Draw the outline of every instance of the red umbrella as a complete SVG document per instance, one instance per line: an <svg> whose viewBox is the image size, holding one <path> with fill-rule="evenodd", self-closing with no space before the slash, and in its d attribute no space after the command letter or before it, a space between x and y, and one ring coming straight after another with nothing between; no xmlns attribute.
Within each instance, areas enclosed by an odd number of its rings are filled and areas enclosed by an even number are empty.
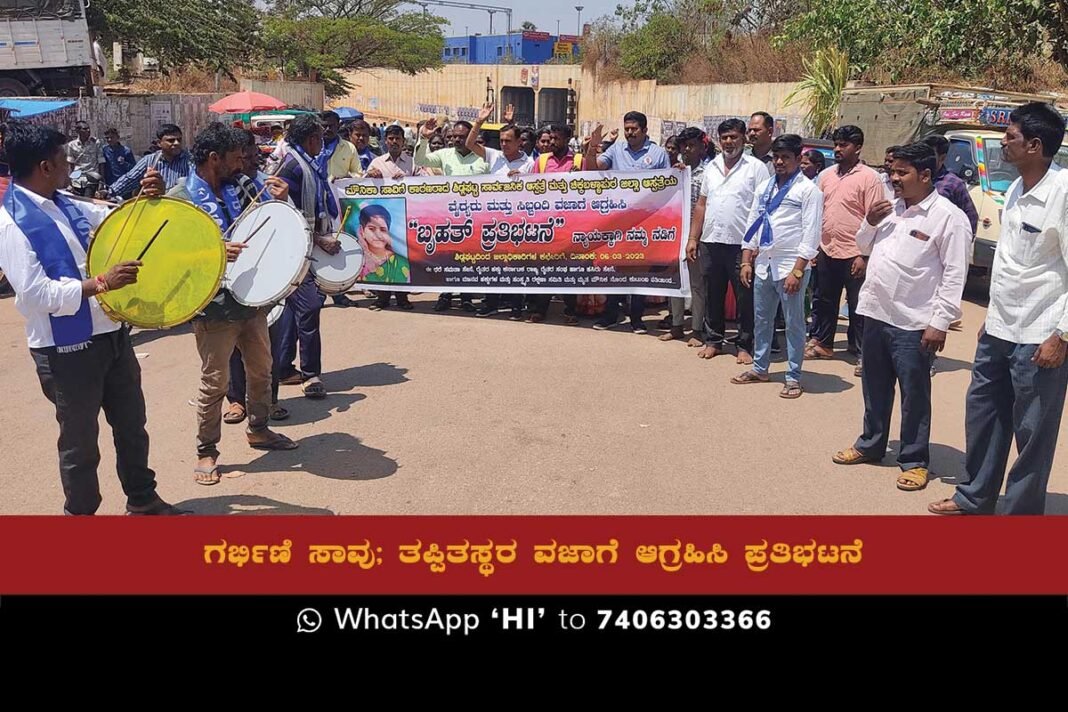
<svg viewBox="0 0 1068 712"><path fill-rule="evenodd" d="M242 114L254 111L285 109L287 104L266 94L248 91L243 91L228 96L209 106L209 111L220 114Z"/></svg>

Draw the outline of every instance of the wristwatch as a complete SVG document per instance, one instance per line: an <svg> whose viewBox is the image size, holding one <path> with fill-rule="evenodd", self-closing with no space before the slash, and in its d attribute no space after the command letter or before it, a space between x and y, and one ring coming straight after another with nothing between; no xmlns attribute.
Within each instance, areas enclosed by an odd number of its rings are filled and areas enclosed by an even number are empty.
<svg viewBox="0 0 1068 712"><path fill-rule="evenodd" d="M1055 329L1054 334L1063 342L1068 342L1068 332L1063 331L1059 329Z"/></svg>
<svg viewBox="0 0 1068 712"><path fill-rule="evenodd" d="M794 277L798 279L802 279L804 276L804 271L799 269L794 269L791 273Z"/></svg>

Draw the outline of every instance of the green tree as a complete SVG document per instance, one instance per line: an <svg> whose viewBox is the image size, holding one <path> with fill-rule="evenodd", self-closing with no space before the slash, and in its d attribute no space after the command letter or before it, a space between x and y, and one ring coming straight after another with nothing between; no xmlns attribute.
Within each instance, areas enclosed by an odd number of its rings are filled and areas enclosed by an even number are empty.
<svg viewBox="0 0 1068 712"><path fill-rule="evenodd" d="M931 67L943 67L963 77L977 76L996 64L1041 52L1045 34L1039 12L1031 12L1036 0L812 0L806 10L786 22L779 40L801 42L812 48L835 47L847 53L855 70L860 73L879 70L898 80Z"/></svg>
<svg viewBox="0 0 1068 712"><path fill-rule="evenodd" d="M635 30L624 35L619 45L619 59L621 68L635 79L654 79L660 82L667 82L675 79L686 57L687 41L687 29L682 20L675 16L661 12L654 12L645 23Z"/></svg>
<svg viewBox="0 0 1068 712"><path fill-rule="evenodd" d="M536 31L537 28L534 22L528 20L521 23L521 29L524 31Z"/></svg>
<svg viewBox="0 0 1068 712"><path fill-rule="evenodd" d="M352 88L344 79L341 70L374 67L394 68L411 74L440 65L444 40L442 30L443 18L419 12L400 12L398 0L279 0L263 23L263 44L267 58L281 64L287 72L323 82L330 96L343 96Z"/></svg>
<svg viewBox="0 0 1068 712"><path fill-rule="evenodd" d="M173 0L167 3L150 2L146 0L95 0L88 6L87 17L91 29L100 33L106 42L119 41L157 59L164 70L190 64L198 64L232 76L232 69L252 62L259 53L259 14L251 0Z"/></svg>

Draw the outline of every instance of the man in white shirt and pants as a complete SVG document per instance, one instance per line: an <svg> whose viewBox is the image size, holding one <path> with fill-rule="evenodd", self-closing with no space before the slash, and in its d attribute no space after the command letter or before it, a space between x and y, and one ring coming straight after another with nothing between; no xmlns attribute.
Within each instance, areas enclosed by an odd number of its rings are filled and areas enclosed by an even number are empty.
<svg viewBox="0 0 1068 712"><path fill-rule="evenodd" d="M1006 514L1039 515L1044 513L1046 491L1068 387L1068 367L1065 363L1068 340L1068 176L1052 163L1064 139L1065 121L1053 107L1036 101L1014 109L1001 143L1004 159L1016 167L1020 175L1007 191L1000 237L991 272L988 314L979 338L966 405L966 480L957 486L953 497L929 504L928 510L936 514L994 514L1014 438L1019 456L1009 471L1002 511Z"/></svg>
<svg viewBox="0 0 1068 712"><path fill-rule="evenodd" d="M897 197L893 203L885 200L873 204L855 236L860 251L869 255L865 281L860 290L857 313L865 318L862 380L865 405L863 431L854 446L833 455L834 463L848 465L881 461L887 449L896 383L901 389L901 434L897 461L901 471L896 487L907 492L925 488L928 480L931 409L931 360L944 346L950 324L961 317L960 304L968 269L972 228L965 214L935 190L936 155L924 142L901 147L895 147L889 175Z"/></svg>
<svg viewBox="0 0 1068 712"><path fill-rule="evenodd" d="M786 134L774 140L771 150L775 175L760 185L755 194L750 215L750 227L743 241L741 280L746 287L753 285L755 320L754 336L755 350L752 368L730 380L734 385L767 382L776 313L780 302L785 315L788 364L785 385L779 396L788 399L799 398L803 392L800 382L805 345L804 293L810 274L810 262L817 255L822 219L823 197L819 189L799 170L803 139L793 134Z"/></svg>
<svg viewBox="0 0 1068 712"><path fill-rule="evenodd" d="M687 246L688 260L699 260L705 285L705 305L704 324L694 324L694 331L702 335L704 346L699 353L700 358L712 358L725 350L725 301L728 285L733 286L737 307L738 334L737 345L737 363L752 364L753 344L753 289L740 280L743 238L750 223L749 214L757 188L768 180L766 166L758 159L744 153L745 125L740 119L728 119L717 126L722 151L704 171L701 186L690 186L700 193L691 221L691 232Z"/></svg>
<svg viewBox="0 0 1068 712"><path fill-rule="evenodd" d="M136 283L140 261L121 261L99 276L86 275L86 256L92 230L101 223L107 211L90 203L74 200L58 191L68 184L70 168L64 150L64 135L49 127L10 122L5 129L4 148L14 181L5 195L0 213L0 265L16 294L15 308L25 317L27 338L42 390L56 409L60 473L65 496L64 513L74 515L94 515L101 502L97 470L100 461L98 418L102 409L112 430L116 451L116 467L127 501L128 514L149 515L184 514L157 495L155 474L148 466L149 444L139 366L131 345L129 331L104 313L94 296ZM164 183L153 170L141 183L145 196L161 196Z"/></svg>

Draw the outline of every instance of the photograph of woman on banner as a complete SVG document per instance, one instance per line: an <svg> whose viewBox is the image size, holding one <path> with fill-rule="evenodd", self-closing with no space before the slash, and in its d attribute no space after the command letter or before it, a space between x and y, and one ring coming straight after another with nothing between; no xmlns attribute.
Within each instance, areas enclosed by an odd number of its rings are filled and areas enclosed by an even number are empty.
<svg viewBox="0 0 1068 712"><path fill-rule="evenodd" d="M391 232L392 225L398 225L401 232L406 224L404 199L388 198L366 201L350 214L358 217L358 228L354 231L364 252L364 262L359 281L364 283L385 284L410 284L410 266L407 256L406 240L403 234L395 237ZM345 225L349 231L355 226Z"/></svg>

